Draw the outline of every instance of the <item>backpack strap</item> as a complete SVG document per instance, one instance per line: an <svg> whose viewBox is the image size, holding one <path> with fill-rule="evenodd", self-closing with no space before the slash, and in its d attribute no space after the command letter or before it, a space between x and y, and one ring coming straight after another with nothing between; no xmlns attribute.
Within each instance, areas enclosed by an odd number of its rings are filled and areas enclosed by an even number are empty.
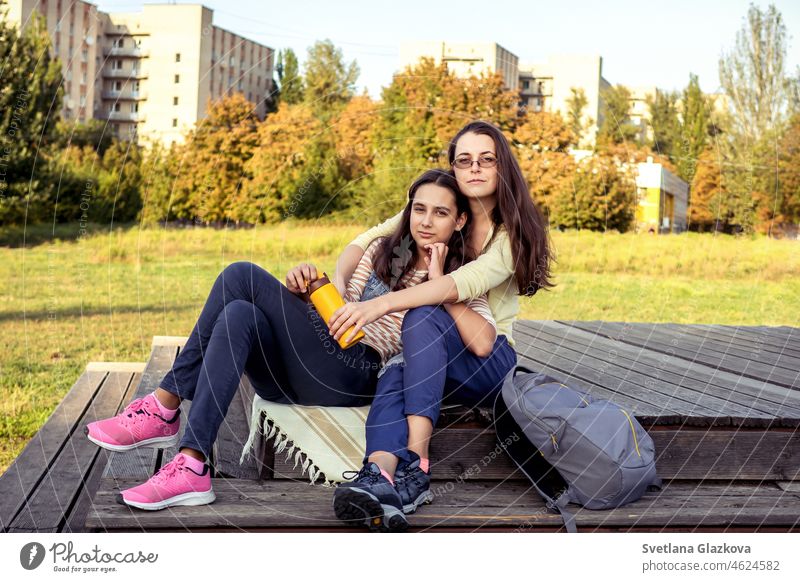
<svg viewBox="0 0 800 582"><path fill-rule="evenodd" d="M525 459L518 459L515 455L511 454L507 455L531 483L538 493L544 500L548 509L559 513L564 523L565 528L568 533L577 533L575 518L571 512L567 511L566 507L570 500L570 496L568 488L559 495L557 499L554 499L539 486L536 478L529 473L526 469L525 464L529 462L533 456L538 455L540 451L531 445L529 454L532 455ZM501 390L496 397L493 410L497 413L499 407L505 414L510 414L505 405ZM501 446L505 450L503 439L506 435L501 435L501 427L495 418L495 431L496 437ZM513 373L520 369L525 370L527 369L519 365Z"/></svg>
<svg viewBox="0 0 800 582"><path fill-rule="evenodd" d="M577 533L574 513L568 511L566 507L570 500L569 492L565 492L555 500L548 501L547 506L549 509L557 511L560 515L564 522L564 525L567 533Z"/></svg>

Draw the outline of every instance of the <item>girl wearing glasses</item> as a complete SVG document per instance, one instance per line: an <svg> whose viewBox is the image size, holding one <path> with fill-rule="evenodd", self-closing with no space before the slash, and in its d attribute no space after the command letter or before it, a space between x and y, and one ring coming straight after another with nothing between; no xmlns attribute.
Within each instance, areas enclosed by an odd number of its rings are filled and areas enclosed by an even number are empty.
<svg viewBox="0 0 800 582"><path fill-rule="evenodd" d="M393 530L392 521L400 528L404 521L384 514L392 510L383 501L384 480L392 483L400 496L405 514L415 511L420 504L431 501L428 446L442 400L473 406L491 406L507 373L517 364L511 327L519 309L517 295L532 296L540 289L552 287L550 268L552 256L545 218L532 201L521 170L503 133L492 124L476 120L462 128L449 144L448 157L460 189L469 201L472 222L466 242L469 254L478 258L446 275L434 277L412 288L395 291L365 302L347 304L331 316L330 331L336 339L353 325L355 331L386 314L407 309L402 328L402 362L392 361L385 371L367 423L367 457L379 469L359 474L351 486L337 488L333 505L339 517ZM491 348L476 352L467 348L458 332L458 322L448 305L476 298L486 293L498 334ZM372 240L393 231L403 217L400 213L354 239L337 260L336 285L343 288L363 252Z"/></svg>

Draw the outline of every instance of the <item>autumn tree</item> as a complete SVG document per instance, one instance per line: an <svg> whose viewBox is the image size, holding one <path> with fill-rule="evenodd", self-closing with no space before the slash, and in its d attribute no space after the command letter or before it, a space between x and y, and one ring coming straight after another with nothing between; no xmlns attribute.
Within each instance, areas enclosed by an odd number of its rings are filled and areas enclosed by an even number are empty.
<svg viewBox="0 0 800 582"><path fill-rule="evenodd" d="M358 208L367 221L379 218L397 209L403 204L408 187L416 176L427 168L445 166L447 145L460 128L472 120L483 119L491 122L506 130L512 130L517 119L517 94L504 88L500 75L485 75L469 78L460 78L449 72L445 64L437 64L431 59L423 59L418 63L395 75L391 84L383 90L379 120L375 126L374 140L376 151L373 174L362 189Z"/></svg>
<svg viewBox="0 0 800 582"><path fill-rule="evenodd" d="M236 93L209 104L207 116L188 134L185 147L182 151L181 164L174 188L173 199L178 207L184 205L189 214L178 212L178 217L190 219L199 224L208 224L227 220L242 221L246 213L247 201L242 199L240 189L242 181L248 179L247 162L251 158L258 143L257 120L253 106L241 93Z"/></svg>
<svg viewBox="0 0 800 582"><path fill-rule="evenodd" d="M552 209L560 204L556 201L572 195L572 180L577 166L573 158L567 151L569 147L575 140L574 132L559 115L546 112L532 113L528 112L512 135L514 150L533 199L548 216Z"/></svg>
<svg viewBox="0 0 800 582"><path fill-rule="evenodd" d="M251 222L273 222L291 217L314 218L340 208L343 203L337 196L343 184L335 145L331 133L306 105L289 105L283 102L277 112L265 119L258 130L258 147L248 167L251 176L244 188L248 202L246 219Z"/></svg>
<svg viewBox="0 0 800 582"><path fill-rule="evenodd" d="M695 172L691 183L689 203L687 212L688 228L702 232L720 230L720 206L723 194L721 186L722 176L720 154L711 147L707 147L697 159Z"/></svg>

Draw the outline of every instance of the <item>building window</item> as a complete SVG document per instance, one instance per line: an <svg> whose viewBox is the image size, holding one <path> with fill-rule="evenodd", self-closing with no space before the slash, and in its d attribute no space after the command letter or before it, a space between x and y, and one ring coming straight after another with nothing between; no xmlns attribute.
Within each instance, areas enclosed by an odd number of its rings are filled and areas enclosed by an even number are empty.
<svg viewBox="0 0 800 582"><path fill-rule="evenodd" d="M110 105L110 110L114 112L119 112L120 110L120 103L118 102L116 102Z"/></svg>
<svg viewBox="0 0 800 582"><path fill-rule="evenodd" d="M175 53L175 62L177 63L181 62L181 53Z"/></svg>
<svg viewBox="0 0 800 582"><path fill-rule="evenodd" d="M113 84L113 90L116 91L121 91L122 89L122 81L114 81Z"/></svg>
<svg viewBox="0 0 800 582"><path fill-rule="evenodd" d="M134 113L138 113L139 107L139 103L137 102L135 102L131 104L131 112Z"/></svg>
<svg viewBox="0 0 800 582"><path fill-rule="evenodd" d="M178 122L177 118L173 118L172 123L172 127L175 128L177 127L178 123Z"/></svg>
<svg viewBox="0 0 800 582"><path fill-rule="evenodd" d="M177 84L180 82L180 76L179 74L175 74L174 77L174 83Z"/></svg>
<svg viewBox="0 0 800 582"><path fill-rule="evenodd" d="M121 70L122 68L122 60L117 59L112 62L112 70Z"/></svg>
<svg viewBox="0 0 800 582"><path fill-rule="evenodd" d="M523 88L525 89L529 89L530 83L528 80L525 80L523 83Z"/></svg>
<svg viewBox="0 0 800 582"><path fill-rule="evenodd" d="M178 96L174 96L173 99L173 105L176 106L179 104L179 100Z"/></svg>
<svg viewBox="0 0 800 582"><path fill-rule="evenodd" d="M140 88L140 82L137 80L133 82L133 86L132 89L134 96L138 96L138 95Z"/></svg>
<svg viewBox="0 0 800 582"><path fill-rule="evenodd" d="M122 37L119 37L112 40L112 48L123 48L124 44L124 41Z"/></svg>

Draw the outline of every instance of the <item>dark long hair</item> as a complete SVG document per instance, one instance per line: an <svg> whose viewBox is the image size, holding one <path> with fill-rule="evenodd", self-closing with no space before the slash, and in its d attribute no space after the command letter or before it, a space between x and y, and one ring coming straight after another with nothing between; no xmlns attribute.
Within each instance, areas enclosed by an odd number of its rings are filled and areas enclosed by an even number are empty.
<svg viewBox="0 0 800 582"><path fill-rule="evenodd" d="M473 258L467 255L467 243L471 218L469 202L465 195L461 193L454 175L452 171L436 169L426 171L409 188L407 205L403 211L401 223L396 231L382 241L373 258L373 269L379 279L388 285L392 291L403 288L403 278L414 269L420 252L411 234L410 219L412 207L417 190L423 185L432 184L449 189L455 197L457 213L456 218L463 213L467 213L467 220L463 229L454 231L450 239L447 243L448 251L444 267L444 273L452 272Z"/></svg>
<svg viewBox="0 0 800 582"><path fill-rule="evenodd" d="M515 279L517 284L519 295L532 296L541 288L550 288L554 286L551 278L550 267L553 257L546 220L531 198L527 184L506 138L500 129L486 121L474 121L463 127L450 142L448 149L448 159L451 166L455 160L456 143L464 134L471 133L490 136L494 141L497 159L498 178L496 194L497 202L491 217L495 227L493 240L500 226L504 225L508 234L515 265Z"/></svg>

